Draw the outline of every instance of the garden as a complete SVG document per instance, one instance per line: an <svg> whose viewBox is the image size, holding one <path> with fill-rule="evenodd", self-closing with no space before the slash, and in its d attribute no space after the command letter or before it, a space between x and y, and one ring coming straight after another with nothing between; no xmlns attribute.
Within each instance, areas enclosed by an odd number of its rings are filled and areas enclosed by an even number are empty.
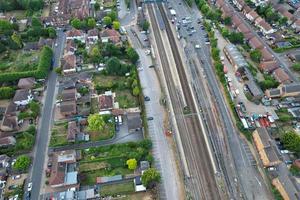
<svg viewBox="0 0 300 200"><path fill-rule="evenodd" d="M68 143L67 138L67 133L68 123L66 122L62 122L64 123L58 123L54 124L53 128L52 129L51 135L50 142L49 146L53 147L66 145Z"/></svg>
<svg viewBox="0 0 300 200"><path fill-rule="evenodd" d="M150 152L152 145L151 140L144 140L140 142L132 142L120 144L115 144L108 146L104 146L91 148L83 151L83 158L80 162L80 166L79 167L81 183L84 185L92 185L96 183L96 178L101 176L105 176L124 175L131 174L135 171L127 167L126 161L129 159L134 159L138 162L142 160L148 160L150 163L154 160Z"/></svg>
<svg viewBox="0 0 300 200"><path fill-rule="evenodd" d="M109 196L113 196L123 194L129 194L134 192L134 185L133 181L128 181L128 182L113 184L108 185L104 185L100 187L100 195L103 197Z"/></svg>

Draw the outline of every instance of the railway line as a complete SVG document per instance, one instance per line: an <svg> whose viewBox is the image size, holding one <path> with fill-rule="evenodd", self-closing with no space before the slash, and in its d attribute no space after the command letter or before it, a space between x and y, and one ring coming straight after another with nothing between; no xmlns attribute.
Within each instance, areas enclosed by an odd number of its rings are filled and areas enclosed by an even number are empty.
<svg viewBox="0 0 300 200"><path fill-rule="evenodd" d="M176 119L182 142L188 166L190 176L186 178L187 190L194 199L223 199L225 194L221 195L215 179L215 175L207 147L205 143L205 139L200 125L200 121L198 117L197 110L191 91L189 84L180 55L165 12L162 4L154 5L147 4L147 6L156 42L159 52L163 71L172 103L174 111L174 115L178 116ZM165 30L169 40L175 62L178 75L181 83L184 96L182 97L178 91L171 76L171 71L165 51L164 45L154 11L154 6L159 9L155 11L160 13L165 26ZM184 115L183 110L185 106L189 107L190 113L197 113L194 115ZM186 105L182 103L186 101Z"/></svg>

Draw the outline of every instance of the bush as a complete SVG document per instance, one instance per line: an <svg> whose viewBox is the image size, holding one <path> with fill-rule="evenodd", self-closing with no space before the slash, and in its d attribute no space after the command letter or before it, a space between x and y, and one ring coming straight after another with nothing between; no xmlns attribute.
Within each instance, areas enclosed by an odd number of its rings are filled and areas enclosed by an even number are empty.
<svg viewBox="0 0 300 200"><path fill-rule="evenodd" d="M298 71L300 71L300 63L296 63L292 65L293 70Z"/></svg>
<svg viewBox="0 0 300 200"><path fill-rule="evenodd" d="M10 99L14 96L15 92L15 88L9 87L1 87L0 90L0 99Z"/></svg>
<svg viewBox="0 0 300 200"><path fill-rule="evenodd" d="M26 155L22 155L18 157L17 157L16 161L13 166L12 166L14 170L23 171L27 170L29 168L31 161L30 157Z"/></svg>

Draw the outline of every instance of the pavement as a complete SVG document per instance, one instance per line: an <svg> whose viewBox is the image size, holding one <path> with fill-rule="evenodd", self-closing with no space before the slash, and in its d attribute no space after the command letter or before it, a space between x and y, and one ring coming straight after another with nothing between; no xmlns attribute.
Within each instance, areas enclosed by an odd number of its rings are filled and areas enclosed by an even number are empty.
<svg viewBox="0 0 300 200"><path fill-rule="evenodd" d="M44 174L44 164L49 140L51 123L52 123L52 116L54 108L56 84L57 77L56 73L52 70L49 74L47 81L47 87L39 124L37 131L37 135L35 144L32 169L31 167L29 174L31 178L28 178L27 183L32 182L32 186L31 199L39 199L41 187L44 183L42 182L42 178ZM65 40L65 36L62 31L58 31L57 43L58 45L54 50L54 67L59 66L60 58L63 51Z"/></svg>
<svg viewBox="0 0 300 200"><path fill-rule="evenodd" d="M176 0L169 3L177 13L177 21L188 16L192 18L192 25L197 32L189 36L187 31L182 31L181 34L187 40L181 39L180 42L185 51L186 56L188 59L193 58L198 58L200 64L202 62L202 69L200 69L204 73L212 95L217 108L223 129L226 144L220 145L220 148L226 148L230 151L232 155L223 155L224 158L228 158L232 157L234 161L227 163L226 167L227 171L227 175L230 180L234 179L237 186L237 190L240 190L240 196L243 196L248 199L270 199L270 194L255 166L252 166L252 160L247 152L247 146L243 145L242 140L236 130L231 117L230 112L226 104L217 79L213 69L210 57L209 47L205 45L205 31L200 29L195 20L202 17L196 6L188 8L183 4L179 5L180 1ZM192 44L200 44L202 48L196 50ZM223 160L226 164L226 159ZM216 142L218 145L218 140Z"/></svg>
<svg viewBox="0 0 300 200"><path fill-rule="evenodd" d="M135 3L135 0L131 0L129 12L126 11L126 15L123 10L122 11L121 15L120 15L119 16L119 20L122 26L126 26L134 22L136 17L137 7ZM120 1L121 5L122 4L121 2L123 1L124 5L125 4L124 0L121 0ZM123 9L125 8L123 7L120 8ZM120 14L120 11L119 13Z"/></svg>

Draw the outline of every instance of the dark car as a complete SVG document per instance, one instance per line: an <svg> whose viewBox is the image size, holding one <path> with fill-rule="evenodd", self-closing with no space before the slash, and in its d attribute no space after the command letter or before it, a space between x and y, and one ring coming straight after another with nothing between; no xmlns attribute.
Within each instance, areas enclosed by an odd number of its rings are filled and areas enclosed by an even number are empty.
<svg viewBox="0 0 300 200"><path fill-rule="evenodd" d="M146 96L144 98L145 101L150 101L150 97Z"/></svg>
<svg viewBox="0 0 300 200"><path fill-rule="evenodd" d="M13 190L19 187L16 185L11 185L7 188L10 190Z"/></svg>
<svg viewBox="0 0 300 200"><path fill-rule="evenodd" d="M148 121L155 119L152 117L148 117L147 120L150 120Z"/></svg>
<svg viewBox="0 0 300 200"><path fill-rule="evenodd" d="M149 68L154 68L155 66L154 65L150 65Z"/></svg>
<svg viewBox="0 0 300 200"><path fill-rule="evenodd" d="M26 192L25 197L26 200L30 200L31 194L31 192Z"/></svg>

